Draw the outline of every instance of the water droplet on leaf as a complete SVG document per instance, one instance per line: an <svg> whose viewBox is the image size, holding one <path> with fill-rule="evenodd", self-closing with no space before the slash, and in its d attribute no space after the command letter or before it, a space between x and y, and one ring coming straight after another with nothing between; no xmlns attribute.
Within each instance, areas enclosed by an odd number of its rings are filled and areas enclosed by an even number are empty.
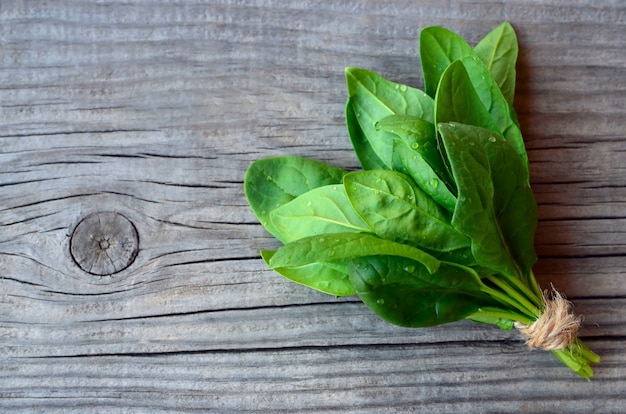
<svg viewBox="0 0 626 414"><path fill-rule="evenodd" d="M490 142L495 143L496 141L496 137L492 136L491 135L488 139Z"/></svg>
<svg viewBox="0 0 626 414"><path fill-rule="evenodd" d="M412 144L411 147L413 149L418 149L420 145L418 145L420 144L416 142Z"/></svg>
<svg viewBox="0 0 626 414"><path fill-rule="evenodd" d="M376 300L376 303L380 305L383 305L385 303L384 299L380 298Z"/></svg>
<svg viewBox="0 0 626 414"><path fill-rule="evenodd" d="M434 188L437 188L439 184L439 180L435 178L433 178L429 180L429 185Z"/></svg>

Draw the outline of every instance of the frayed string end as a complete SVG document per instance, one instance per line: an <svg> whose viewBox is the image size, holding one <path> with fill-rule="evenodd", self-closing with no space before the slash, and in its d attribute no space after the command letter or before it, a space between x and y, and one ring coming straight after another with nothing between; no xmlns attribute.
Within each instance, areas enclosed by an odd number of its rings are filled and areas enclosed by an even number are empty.
<svg viewBox="0 0 626 414"><path fill-rule="evenodd" d="M545 307L541 316L532 325L526 325L516 322L515 327L519 329L526 339L526 345L531 348L540 348L548 351L565 349L576 340L580 326L583 318L574 315L571 311L571 303L564 298L560 293L553 288L552 296L548 297L547 290L544 294Z"/></svg>

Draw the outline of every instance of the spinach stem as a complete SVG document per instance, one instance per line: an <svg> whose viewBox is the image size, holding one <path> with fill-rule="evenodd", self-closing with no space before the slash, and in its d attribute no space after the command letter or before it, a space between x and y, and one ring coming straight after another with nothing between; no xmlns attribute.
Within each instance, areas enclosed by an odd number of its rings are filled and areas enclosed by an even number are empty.
<svg viewBox="0 0 626 414"><path fill-rule="evenodd" d="M506 294L483 284L481 285L481 291L487 294L504 305L512 308L518 310L530 318L535 318L538 316L536 314L522 305Z"/></svg>
<svg viewBox="0 0 626 414"><path fill-rule="evenodd" d="M543 292L540 287L534 275L534 273L532 269L530 269L527 279L529 283L529 287L534 291L534 295L539 298L543 298Z"/></svg>
<svg viewBox="0 0 626 414"><path fill-rule="evenodd" d="M501 318L506 319L512 320L518 322L528 325L533 323L533 319L529 318L525 315L522 314L515 311L489 307L482 307L475 314L485 317ZM472 320L472 314L467 318Z"/></svg>
<svg viewBox="0 0 626 414"><path fill-rule="evenodd" d="M499 277L492 276L488 276L485 278L493 283L501 289L508 295L517 302L526 310L535 317L539 317L541 315L541 311L537 307L527 300L524 296L520 295L517 291Z"/></svg>
<svg viewBox="0 0 626 414"><path fill-rule="evenodd" d="M518 290L522 294L528 299L532 301L535 306L540 309L544 308L543 295L537 296L537 294L527 286L519 279L514 277L509 276L505 276L508 283Z"/></svg>

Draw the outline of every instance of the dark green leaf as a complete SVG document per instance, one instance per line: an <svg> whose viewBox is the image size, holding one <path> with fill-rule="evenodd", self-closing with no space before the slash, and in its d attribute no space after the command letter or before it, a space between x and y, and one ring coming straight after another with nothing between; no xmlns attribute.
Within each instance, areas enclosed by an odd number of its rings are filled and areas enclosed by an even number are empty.
<svg viewBox="0 0 626 414"><path fill-rule="evenodd" d="M446 123L438 126L459 192L457 204L452 220L452 225L472 240L472 252L478 264L502 274L520 278L527 282L536 259L533 241L537 218L536 204L527 180L523 164L509 143L497 134L481 128L455 123Z"/></svg>
<svg viewBox="0 0 626 414"><path fill-rule="evenodd" d="M280 248L270 260L268 265L272 268L291 267L297 267L319 262L350 260L360 256L386 255L410 258L422 264L431 272L435 272L439 266L439 260L421 250L404 244L382 239L372 235L355 233L340 233L317 236L312 236L289 243Z"/></svg>
<svg viewBox="0 0 626 414"><path fill-rule="evenodd" d="M270 214L270 221L276 230L283 236L285 243L309 236L330 233L337 233L350 231L357 232L371 232L370 228L355 211L348 198L343 184L336 184L316 188L305 193L273 210Z"/></svg>
<svg viewBox="0 0 626 414"><path fill-rule="evenodd" d="M440 27L434 26L423 29L420 34L420 54L424 79L425 91L428 95L434 98L438 89L441 76L451 63L466 56L470 56L475 53L465 40L450 30Z"/></svg>
<svg viewBox="0 0 626 414"><path fill-rule="evenodd" d="M358 295L371 310L383 319L394 324L407 327L419 327L432 326L460 320L473 313L482 305L492 303L480 290L481 282L468 268L442 262L437 272L431 274L420 264L410 259L384 256L358 258L351 261L349 268L350 279Z"/></svg>
<svg viewBox="0 0 626 414"><path fill-rule="evenodd" d="M269 215L272 210L292 200L298 196L312 189L325 185L341 183L342 178L346 171L320 162L297 156L283 156L263 159L254 162L249 166L244 179L244 189L247 200L252 210L262 225L279 240L284 241L283 238L270 222Z"/></svg>
<svg viewBox="0 0 626 414"><path fill-rule="evenodd" d="M319 291L336 296L349 296L355 293L354 289L348 277L347 270L347 265L343 265L334 263L312 263L312 264L296 267L282 267L273 269L284 277L292 281ZM268 264L275 251L262 251L261 254L264 261Z"/></svg>
<svg viewBox="0 0 626 414"><path fill-rule="evenodd" d="M507 102L512 106L514 97L516 76L516 62L518 54L518 44L516 34L513 28L509 22L504 22L493 30L478 43L474 49L477 55L485 64L495 80Z"/></svg>
<svg viewBox="0 0 626 414"><path fill-rule="evenodd" d="M386 169L391 169L392 149L392 135L385 131L380 131L375 128L375 123L390 115L405 114L414 116L433 122L433 100L422 91L400 84L389 81L372 71L356 68L346 68L346 80L350 99L355 117L360 127L361 131L356 140L358 144L357 153L361 153L358 158L369 159L368 151L363 151L363 147L369 150L362 142L363 136L368 142L369 146L384 165ZM369 161L365 165L370 166Z"/></svg>

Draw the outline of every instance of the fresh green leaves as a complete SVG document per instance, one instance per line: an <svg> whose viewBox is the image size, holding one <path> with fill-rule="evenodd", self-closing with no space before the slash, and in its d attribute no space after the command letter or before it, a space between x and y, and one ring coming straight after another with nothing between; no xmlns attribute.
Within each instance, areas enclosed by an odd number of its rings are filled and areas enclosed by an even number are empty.
<svg viewBox="0 0 626 414"><path fill-rule="evenodd" d="M384 319L397 325L409 327L419 327L432 326L457 321L477 311L483 305L487 305L494 302L481 291L482 283L475 273L465 267L443 262L435 274L431 274L424 266L410 259L387 256L373 256L353 260L349 267L350 279L362 301L375 313Z"/></svg>
<svg viewBox="0 0 626 414"><path fill-rule="evenodd" d="M502 138L493 132L484 129L452 122L438 125L441 136L459 192L458 200L452 221L453 226L472 240L472 252L479 265L483 266L505 275L526 279L536 259L533 240L537 217L536 206L532 192L526 180L522 163L512 147Z"/></svg>
<svg viewBox="0 0 626 414"><path fill-rule="evenodd" d="M451 226L450 219L435 202L414 184L413 180L403 174L392 171L374 171L368 171L348 173L344 178L346 189L353 206L373 230L377 234L381 237L414 245L429 251L448 252L469 246L469 240Z"/></svg>
<svg viewBox="0 0 626 414"><path fill-rule="evenodd" d="M371 166L383 167L387 169L391 168L392 160L392 142L390 134L386 131L376 129L376 122L388 116L397 114L414 116L433 122L433 100L422 91L400 84L392 82L371 71L357 68L346 68L346 79L349 96L348 110L349 114L348 122L351 139L357 142L355 149L358 157L363 163L364 168ZM371 159L378 159L382 165L378 165L377 161L372 164ZM373 154L369 154L370 148Z"/></svg>
<svg viewBox="0 0 626 414"><path fill-rule="evenodd" d="M350 171L300 157L277 157L253 162L245 176L244 187L250 206L262 225L284 245L273 251L261 251L262 258L271 269L297 283L334 296L358 295L365 305L384 320L405 327L426 327L465 319L496 325L502 329L531 324L541 315L547 301L537 284L531 269L537 259L533 243L538 211L529 182L528 158L513 105L518 47L514 29L505 21L473 47L452 31L439 27L424 28L419 39L425 91L391 81L370 70L348 67L345 72L348 94L345 110L347 131L363 171ZM575 372L586 378L592 375L590 364L600 359L578 339L565 349L554 350L555 355Z"/></svg>

